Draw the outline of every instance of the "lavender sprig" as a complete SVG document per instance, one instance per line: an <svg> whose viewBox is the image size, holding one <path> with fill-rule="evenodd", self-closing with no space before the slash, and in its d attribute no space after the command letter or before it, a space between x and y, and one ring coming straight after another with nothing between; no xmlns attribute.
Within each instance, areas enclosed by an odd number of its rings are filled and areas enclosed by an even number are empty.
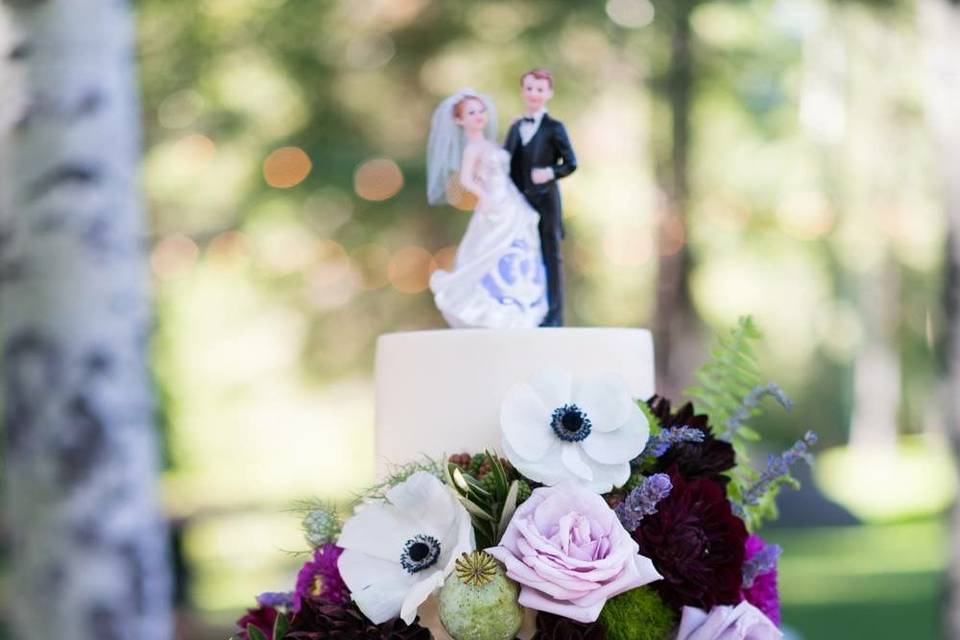
<svg viewBox="0 0 960 640"><path fill-rule="evenodd" d="M772 382L765 385L757 385L742 399L740 405L728 420L721 438L729 442L752 414L761 401L766 397L772 397L789 412L792 407L792 401L778 384Z"/></svg>
<svg viewBox="0 0 960 640"><path fill-rule="evenodd" d="M761 474L759 479L744 492L742 502L743 506L757 506L765 494L778 482L789 475L791 466L799 460L805 460L808 464L812 464L812 457L808 449L817 443L817 434L809 430L804 437L780 455L771 455L764 470Z"/></svg>
<svg viewBox="0 0 960 640"><path fill-rule="evenodd" d="M640 454L639 459L643 459L649 457L657 458L663 455L672 447L678 444L689 442L703 442L705 434L698 429L686 426L672 428L667 428L649 439L644 451Z"/></svg>
<svg viewBox="0 0 960 640"><path fill-rule="evenodd" d="M758 576L768 573L776 569L779 558L782 553L782 547L775 544L766 544L763 548L750 559L745 561L742 568L743 584L743 588L747 589L751 587Z"/></svg>
<svg viewBox="0 0 960 640"><path fill-rule="evenodd" d="M639 525L641 520L646 516L656 514L656 504L667 497L672 489L672 484L668 475L663 473L658 473L644 479L642 483L631 491L624 500L614 510L627 531L634 531Z"/></svg>
<svg viewBox="0 0 960 640"><path fill-rule="evenodd" d="M257 596L257 602L259 606L281 609L291 609L293 606L294 593L290 592L263 592Z"/></svg>

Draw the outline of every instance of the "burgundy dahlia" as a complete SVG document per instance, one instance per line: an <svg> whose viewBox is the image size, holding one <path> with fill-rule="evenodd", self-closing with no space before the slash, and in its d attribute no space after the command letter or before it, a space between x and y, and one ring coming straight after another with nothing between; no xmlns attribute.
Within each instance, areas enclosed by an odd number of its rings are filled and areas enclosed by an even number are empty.
<svg viewBox="0 0 960 640"><path fill-rule="evenodd" d="M646 402L664 429L687 427L701 431L705 435L701 442L681 442L670 447L657 461L655 472L665 472L676 464L681 474L687 479L706 476L713 478L725 485L728 480L722 474L732 469L736 465L734 449L730 443L715 438L705 414L695 414L693 405L688 402L672 414L670 401L660 396L654 396Z"/></svg>
<svg viewBox="0 0 960 640"><path fill-rule="evenodd" d="M758 535L750 535L746 541L745 548L745 562L743 574L744 582L742 592L743 598L763 612L778 628L781 621L777 574L777 560L779 556L779 548L775 545L767 545Z"/></svg>
<svg viewBox="0 0 960 640"><path fill-rule="evenodd" d="M603 627L600 622L584 624L553 614L540 611L537 615L537 631L532 640L605 640L606 636Z"/></svg>
<svg viewBox="0 0 960 640"><path fill-rule="evenodd" d="M285 637L298 640L433 640L430 631L415 622L409 626L399 619L376 625L370 622L354 604L336 605L314 600L305 600L302 609L293 617L288 633Z"/></svg>
<svg viewBox="0 0 960 640"><path fill-rule="evenodd" d="M342 605L348 602L350 598L349 591L342 579L337 564L338 559L343 549L332 543L327 543L317 548L312 559L304 564L298 573L292 611L296 612L300 610L304 601L310 599L318 600L332 604Z"/></svg>
<svg viewBox="0 0 960 640"><path fill-rule="evenodd" d="M278 613L275 608L266 606L261 606L254 609L248 609L245 615L238 619L235 623L239 630L238 636L244 640L248 639L247 629L249 624L252 624L268 638L272 636L273 629Z"/></svg>
<svg viewBox="0 0 960 640"><path fill-rule="evenodd" d="M717 604L732 605L741 602L742 568L744 561L747 532L743 521L733 514L722 485L709 477L685 479L676 465L668 471L673 487L669 495L658 503L656 513L643 518L633 535L640 547L640 553L650 558L664 579L651 584L667 604L679 610L684 605L709 610Z"/></svg>

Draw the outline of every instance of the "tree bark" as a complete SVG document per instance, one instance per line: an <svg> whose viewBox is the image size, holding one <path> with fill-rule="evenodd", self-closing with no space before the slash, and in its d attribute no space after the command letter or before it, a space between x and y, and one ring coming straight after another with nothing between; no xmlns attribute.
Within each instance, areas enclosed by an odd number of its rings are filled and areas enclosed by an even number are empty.
<svg viewBox="0 0 960 640"><path fill-rule="evenodd" d="M960 181L960 46L960 5L954 0L917 0L918 17L927 74L926 113L936 143L947 223L947 245L946 266L947 368L946 411L955 459L960 459L960 307ZM947 579L947 596L944 603L944 639L960 640L960 504L953 510L950 561Z"/></svg>
<svg viewBox="0 0 960 640"><path fill-rule="evenodd" d="M8 604L13 639L166 640L173 637L166 529L157 502L157 441L146 357L151 318L143 256L142 204L136 179L140 154L139 115L133 58L133 24L130 3L111 0L5 0L16 33L8 57L21 79L25 106L3 140L0 185L0 311L7 518L12 546Z"/></svg>
<svg viewBox="0 0 960 640"><path fill-rule="evenodd" d="M659 253L660 257L657 286L656 335L658 392L676 398L688 382L700 350L698 325L689 286L690 256L686 239L686 229L690 197L689 166L692 97L695 71L692 41L691 16L696 0L676 0L669 5L672 26L670 66L666 83L671 121L670 160L666 180L667 206L660 219Z"/></svg>

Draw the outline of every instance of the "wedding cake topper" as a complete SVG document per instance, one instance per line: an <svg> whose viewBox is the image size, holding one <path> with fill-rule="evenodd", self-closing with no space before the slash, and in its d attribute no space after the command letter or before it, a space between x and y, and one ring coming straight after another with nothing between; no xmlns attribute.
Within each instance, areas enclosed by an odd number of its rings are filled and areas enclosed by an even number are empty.
<svg viewBox="0 0 960 640"><path fill-rule="evenodd" d="M563 305L561 243L563 232L559 190L555 181L575 171L576 159L563 125L546 114L546 104L553 95L553 78L547 70L534 69L521 76L521 90L527 113L511 125L504 149L493 143L496 131L495 110L491 99L466 88L445 99L433 113L427 153L427 191L430 204L446 204L459 186L477 198L473 215L458 249L452 271L437 270L429 282L438 308L451 327L526 328L541 326L561 326Z"/></svg>

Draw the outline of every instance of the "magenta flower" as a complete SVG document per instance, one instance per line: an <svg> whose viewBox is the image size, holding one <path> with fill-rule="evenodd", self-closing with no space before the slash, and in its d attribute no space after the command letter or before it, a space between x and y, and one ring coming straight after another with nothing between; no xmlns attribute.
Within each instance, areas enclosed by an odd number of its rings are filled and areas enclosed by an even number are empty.
<svg viewBox="0 0 960 640"><path fill-rule="evenodd" d="M313 559L305 563L298 573L293 605L293 612L299 612L305 599L324 601L330 604L340 605L345 604L350 600L350 594L340 574L337 562L343 549L332 543L327 543L315 549Z"/></svg>
<svg viewBox="0 0 960 640"><path fill-rule="evenodd" d="M273 627L278 614L277 610L272 607L264 606L260 606L255 609L248 609L245 615L238 619L235 623L239 630L238 637L244 640L248 639L247 629L249 624L252 624L268 638L272 636Z"/></svg>
<svg viewBox="0 0 960 640"><path fill-rule="evenodd" d="M743 598L759 609L775 624L779 627L781 620L777 578L777 563L780 553L780 547L776 545L767 545L758 535L750 535L746 541L745 548L746 555L743 570L743 579L742 594Z"/></svg>
<svg viewBox="0 0 960 640"><path fill-rule="evenodd" d="M519 604L536 610L548 612L584 623L595 622L608 598L661 578L649 558L639 554L637 545L602 497L591 490L571 483L539 488L517 510L510 522L499 546L487 550L506 566L508 576L521 585Z"/></svg>

